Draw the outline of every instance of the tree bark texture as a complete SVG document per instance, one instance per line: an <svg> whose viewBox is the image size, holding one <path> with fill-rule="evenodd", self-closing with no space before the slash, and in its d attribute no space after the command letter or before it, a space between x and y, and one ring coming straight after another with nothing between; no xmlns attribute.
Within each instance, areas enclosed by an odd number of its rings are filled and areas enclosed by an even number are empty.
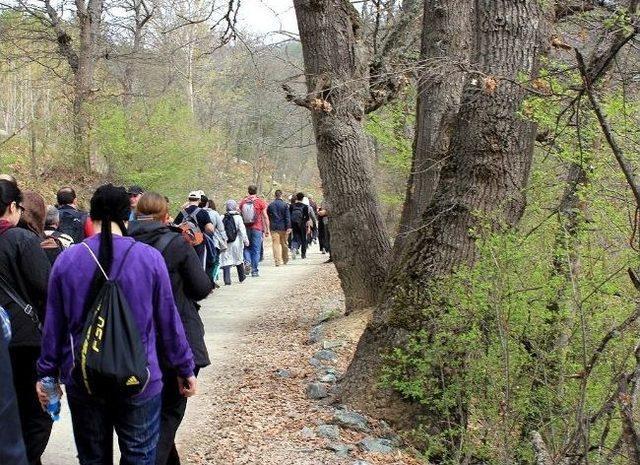
<svg viewBox="0 0 640 465"><path fill-rule="evenodd" d="M403 427L412 427L426 409L403 399L397 394L378 385L384 362L383 356L395 347L402 347L412 332L418 330L435 331L442 310L430 298L429 288L462 265L473 265L477 255L476 240L486 224L495 231L515 225L522 216L525 205L524 191L531 166L535 129L533 123L523 120L518 114L525 95L524 89L516 83L522 75L535 77L544 19L538 3L519 0L476 0L473 13L473 32L471 66L477 72L466 75L459 112L451 124L451 140L442 163L439 180L432 201L423 213L421 224L406 243L403 258L391 271L383 302L377 307L372 320L360 341L353 361L342 384L342 394L344 402L367 412L387 419ZM428 430L442 431L442 417L431 410L425 420ZM422 125L419 130L426 131L431 127ZM464 354L450 354L458 358ZM426 21L424 27L432 27Z"/></svg>
<svg viewBox="0 0 640 465"><path fill-rule="evenodd" d="M87 105L93 91L94 76L98 57L98 43L101 31L103 0L90 0L85 5L84 0L76 0L77 14L80 30L80 40L78 54L78 66L75 74L74 117L74 131L77 149L85 158L89 170L104 173L108 170L105 161L96 150L91 149L90 120Z"/></svg>
<svg viewBox="0 0 640 465"><path fill-rule="evenodd" d="M90 121L87 105L91 96L96 66L98 58L98 44L100 36L104 4L102 0L75 0L77 22L79 29L79 43L77 49L73 47L73 39L65 30L62 19L49 0L44 0L45 8L49 17L49 22L55 33L58 47L58 53L67 60L74 77L73 88L74 92L72 105L74 138L76 154L80 156L88 169L100 172L106 171L106 163L96 152L92 154L90 139Z"/></svg>
<svg viewBox="0 0 640 465"><path fill-rule="evenodd" d="M390 241L380 213L374 185L373 156L363 128L366 101L369 97L369 76L367 52L362 43L362 29L357 10L346 0L294 0L303 51L308 90L307 105L311 110L318 155L318 162L325 198L329 206L332 236L332 254L346 298L347 310L375 305L385 280Z"/></svg>
<svg viewBox="0 0 640 465"><path fill-rule="evenodd" d="M438 183L441 167L448 150L455 118L458 112L467 70L469 66L472 36L472 14L474 10L474 0L425 0L424 9L419 82L413 159L400 225L399 234L396 240L395 249L398 253L413 230L419 226L422 215L431 202Z"/></svg>

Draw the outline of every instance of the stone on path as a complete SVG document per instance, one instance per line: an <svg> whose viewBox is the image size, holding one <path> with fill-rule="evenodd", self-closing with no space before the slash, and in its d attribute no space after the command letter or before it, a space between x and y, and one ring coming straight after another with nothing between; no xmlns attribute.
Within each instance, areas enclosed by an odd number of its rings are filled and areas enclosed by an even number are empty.
<svg viewBox="0 0 640 465"><path fill-rule="evenodd" d="M394 449L392 441L387 439L383 439L370 437L366 437L358 443L361 449L367 452L386 454L392 453Z"/></svg>
<svg viewBox="0 0 640 465"><path fill-rule="evenodd" d="M328 392L327 387L320 383L314 382L308 385L306 389L306 393L309 398L315 400L322 399L328 396Z"/></svg>
<svg viewBox="0 0 640 465"><path fill-rule="evenodd" d="M320 382L327 383L335 383L337 380L337 378L335 374L332 374L330 373L325 375L320 378Z"/></svg>
<svg viewBox="0 0 640 465"><path fill-rule="evenodd" d="M349 429L366 432L370 431L367 419L363 415L347 410L337 410L334 415L333 420L334 423Z"/></svg>
<svg viewBox="0 0 640 465"><path fill-rule="evenodd" d="M327 447L327 449L334 451L339 457L347 457L352 449L353 448L341 443L330 443Z"/></svg>
<svg viewBox="0 0 640 465"><path fill-rule="evenodd" d="M332 425L324 424L320 425L316 428L316 432L319 437L321 437L332 440L336 440L336 441L340 439L340 428L336 425Z"/></svg>
<svg viewBox="0 0 640 465"><path fill-rule="evenodd" d="M277 369L275 372L276 376L282 378L291 378L291 374L292 375L290 371L285 369Z"/></svg>
<svg viewBox="0 0 640 465"><path fill-rule="evenodd" d="M310 439L315 437L315 433L314 432L311 428L307 427L304 427L301 431L302 436L305 438Z"/></svg>
<svg viewBox="0 0 640 465"><path fill-rule="evenodd" d="M341 347L345 344L341 341L324 340L322 345L324 350L325 349L332 349Z"/></svg>
<svg viewBox="0 0 640 465"><path fill-rule="evenodd" d="M330 361L328 362L334 361L338 358L337 357L336 353L330 350L326 350L324 349L319 351L314 355L315 360L316 359L322 361Z"/></svg>
<svg viewBox="0 0 640 465"><path fill-rule="evenodd" d="M322 325L317 325L312 328L309 334L309 336L307 342L309 345L318 343L321 339L323 334L323 329Z"/></svg>

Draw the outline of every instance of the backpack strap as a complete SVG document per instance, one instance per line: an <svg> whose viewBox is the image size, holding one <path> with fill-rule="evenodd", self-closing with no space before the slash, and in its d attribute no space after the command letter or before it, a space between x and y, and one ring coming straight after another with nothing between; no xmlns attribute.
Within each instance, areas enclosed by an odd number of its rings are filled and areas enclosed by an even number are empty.
<svg viewBox="0 0 640 465"><path fill-rule="evenodd" d="M93 251L86 242L82 242L82 244L89 252L95 262L101 271L106 280L109 281L109 278L107 274ZM135 241L126 251L114 280L118 278L121 273L127 258L129 254L136 244Z"/></svg>
<svg viewBox="0 0 640 465"><path fill-rule="evenodd" d="M109 278L107 274L96 256L93 251L88 245L86 242L82 242L81 244L88 250L91 256L103 274L103 275L108 282Z"/></svg>
<svg viewBox="0 0 640 465"><path fill-rule="evenodd" d="M163 255L165 251L168 247L176 238L181 237L179 234L164 233L159 240L152 246Z"/></svg>
<svg viewBox="0 0 640 465"><path fill-rule="evenodd" d="M37 314L31 305L27 303L11 289L10 285L6 281L4 277L0 274L0 287L10 299L14 301L32 321L36 327L39 333L42 333L42 324Z"/></svg>

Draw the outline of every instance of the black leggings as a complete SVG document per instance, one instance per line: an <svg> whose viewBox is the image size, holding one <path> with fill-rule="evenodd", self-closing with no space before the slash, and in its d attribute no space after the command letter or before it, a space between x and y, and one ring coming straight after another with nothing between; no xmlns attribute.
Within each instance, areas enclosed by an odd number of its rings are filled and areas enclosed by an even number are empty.
<svg viewBox="0 0 640 465"><path fill-rule="evenodd" d="M40 458L44 452L49 440L53 421L50 416L44 412L38 400L35 385L38 379L36 368L36 362L40 354L40 347L16 347L9 348L13 372L13 380L17 398L23 436L28 460L31 465L41 464Z"/></svg>
<svg viewBox="0 0 640 465"><path fill-rule="evenodd" d="M225 284L227 285L231 285L231 266L224 266L226 267L222 267L223 273L223 279ZM238 273L239 281L242 282L246 279L246 277L244 269L244 265L236 265L236 268Z"/></svg>

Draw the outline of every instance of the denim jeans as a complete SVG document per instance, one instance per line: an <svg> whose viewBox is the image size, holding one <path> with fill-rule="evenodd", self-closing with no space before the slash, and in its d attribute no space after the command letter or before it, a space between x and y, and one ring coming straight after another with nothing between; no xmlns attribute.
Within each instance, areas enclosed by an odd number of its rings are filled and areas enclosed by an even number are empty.
<svg viewBox="0 0 640 465"><path fill-rule="evenodd" d="M69 395L68 400L71 413L74 434L80 465L101 465L113 463L113 432L115 428L121 454L120 465L155 465L156 449L159 437L161 402L161 394L149 399L115 398L109 400Z"/></svg>
<svg viewBox="0 0 640 465"><path fill-rule="evenodd" d="M244 248L244 258L245 262L249 262L252 268L252 272L258 272L262 246L263 238L263 232L258 230L247 228L247 232L249 240L249 246Z"/></svg>

